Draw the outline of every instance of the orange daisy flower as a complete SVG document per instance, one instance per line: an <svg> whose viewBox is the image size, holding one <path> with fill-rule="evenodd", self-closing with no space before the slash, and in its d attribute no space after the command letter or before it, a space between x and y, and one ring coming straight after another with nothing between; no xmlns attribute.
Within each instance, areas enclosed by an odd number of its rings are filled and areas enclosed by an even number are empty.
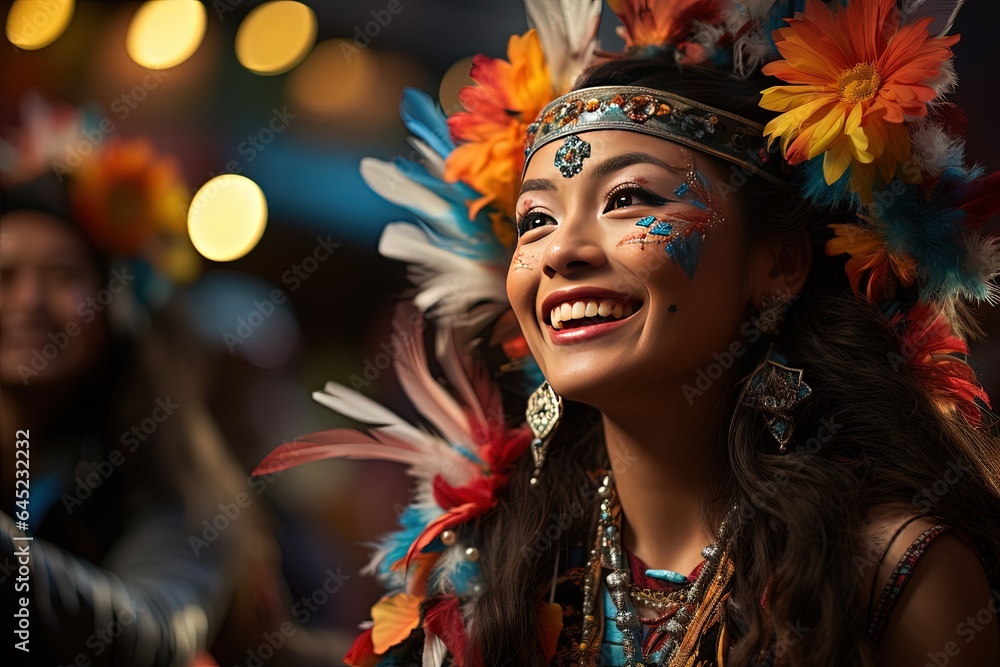
<svg viewBox="0 0 1000 667"><path fill-rule="evenodd" d="M833 184L852 166L851 187L866 203L871 201L871 191L876 169L887 184L899 171L901 180L919 182L920 174L899 167L910 158L910 136L903 122L906 116L927 116L927 103L937 95L928 84L952 55L951 46L958 42L959 36L931 37L927 30L931 17L900 27L895 0L852 0L845 9L835 2L828 6L819 0L807 0L804 13L788 20L790 26L775 31L775 43L784 59L767 64L761 71L795 85L770 87L762 92L761 107L784 113L767 124L764 135L781 139L781 147L790 165L822 155L826 183Z"/></svg>
<svg viewBox="0 0 1000 667"><path fill-rule="evenodd" d="M533 29L521 36L513 35L508 44L508 61L479 55L474 58L471 75L478 85L464 88L460 94L460 101L467 111L454 114L449 119L449 128L454 138L462 143L447 157L444 176L448 182L462 181L483 195L470 206L470 216L475 217L483 206L492 204L504 216L513 218L517 188L524 159L524 141L528 125L534 121L546 104L560 94L553 88L538 36ZM499 236L503 241L509 234L505 226L494 224Z"/></svg>

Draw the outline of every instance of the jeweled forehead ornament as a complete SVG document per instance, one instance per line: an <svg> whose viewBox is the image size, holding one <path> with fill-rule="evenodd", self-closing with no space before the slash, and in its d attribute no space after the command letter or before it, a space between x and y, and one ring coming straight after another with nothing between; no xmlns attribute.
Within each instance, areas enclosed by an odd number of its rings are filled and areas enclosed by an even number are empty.
<svg viewBox="0 0 1000 667"><path fill-rule="evenodd" d="M635 86L601 86L573 91L550 102L528 128L525 143L525 169L535 151L549 142L566 137L574 137L589 149L589 145L577 136L584 132L598 130L621 130L638 132L680 143L723 159L779 184L786 183L791 171L776 145L768 149L762 125L728 112L701 104L683 97L655 89ZM569 138L559 152L565 154L561 161L557 152L556 165L566 178L576 174L582 166L581 146L572 144Z"/></svg>
<svg viewBox="0 0 1000 667"><path fill-rule="evenodd" d="M555 155L554 164L560 171L563 177L570 178L581 173L584 159L591 156L591 145L573 133L565 138L565 143L557 151Z"/></svg>

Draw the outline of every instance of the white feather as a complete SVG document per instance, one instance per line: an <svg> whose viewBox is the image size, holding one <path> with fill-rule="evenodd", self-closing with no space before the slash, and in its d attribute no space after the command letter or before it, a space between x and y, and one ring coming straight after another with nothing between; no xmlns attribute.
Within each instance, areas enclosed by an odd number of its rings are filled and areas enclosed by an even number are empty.
<svg viewBox="0 0 1000 667"><path fill-rule="evenodd" d="M477 302L486 301L507 306L508 302L505 285L505 279L498 267L489 265L459 256L432 243L425 232L410 223L391 223L383 230L378 249L383 256L409 263L408 276L420 288L413 301L421 311L427 311L433 308L437 317L467 313Z"/></svg>
<svg viewBox="0 0 1000 667"><path fill-rule="evenodd" d="M704 51L704 56L707 60L713 57L720 39L726 32L724 27L715 25L705 21L698 20L693 22L691 34L687 40L688 42L700 45ZM679 51L676 55L678 60L682 60L682 55Z"/></svg>
<svg viewBox="0 0 1000 667"><path fill-rule="evenodd" d="M571 87L577 77L590 62L596 46L596 36L602 8L602 0L524 0L529 26L535 29L538 35L554 87L557 92L566 91Z"/></svg>
<svg viewBox="0 0 1000 667"><path fill-rule="evenodd" d="M363 158L360 164L360 172L367 185L384 199L396 204L419 212L422 217L434 221L451 219L454 214L454 205L412 180L394 164L371 158Z"/></svg>
<svg viewBox="0 0 1000 667"><path fill-rule="evenodd" d="M726 32L732 35L740 35L733 41L733 56L734 72L743 77L748 77L766 61L772 59L775 55L774 48L764 26L775 0L745 0L729 6L723 13Z"/></svg>
<svg viewBox="0 0 1000 667"><path fill-rule="evenodd" d="M422 667L441 667L447 654L447 650L443 640L429 631L426 631L423 652Z"/></svg>
<svg viewBox="0 0 1000 667"><path fill-rule="evenodd" d="M452 396L430 373L423 343L422 327L408 327L407 319L411 309L401 305L397 310L393 325L399 339L403 341L400 354L396 358L394 366L402 387L421 415L430 421L441 435L452 445L471 445L471 440L468 430L468 422L461 406Z"/></svg>
<svg viewBox="0 0 1000 667"><path fill-rule="evenodd" d="M445 157L439 154L427 144L415 136L409 136L408 141L416 150L423 159L425 167L432 176L444 181L443 177L445 164Z"/></svg>
<svg viewBox="0 0 1000 667"><path fill-rule="evenodd" d="M463 353L458 347L450 327L439 327L437 331L436 355L448 379L465 404L470 408L478 424L484 427L489 427L487 416L493 417L495 427L498 418L502 417L499 396L496 385L480 376L476 378L476 385L481 388L488 384L492 391L486 396L480 396L470 381L469 372L475 372L475 369L467 369L463 366L461 357ZM484 367L478 366L480 373L484 372ZM475 440L475 434L470 434Z"/></svg>
<svg viewBox="0 0 1000 667"><path fill-rule="evenodd" d="M332 381L327 381L323 391L312 392L314 400L343 415L367 424L411 426L397 415L378 403L351 389Z"/></svg>
<svg viewBox="0 0 1000 667"><path fill-rule="evenodd" d="M964 143L962 139L949 136L939 125L922 118L912 123L911 138L911 157L920 170L927 173L933 177L938 177L947 167L960 167L964 162Z"/></svg>
<svg viewBox="0 0 1000 667"><path fill-rule="evenodd" d="M933 21L928 27L929 35L934 36L943 36L947 34L957 17L959 11L964 3L964 0L904 0L900 9L901 18L900 25L910 24L926 17L932 17Z"/></svg>
<svg viewBox="0 0 1000 667"><path fill-rule="evenodd" d="M409 464L408 474L429 481L439 474L452 485L460 485L469 482L478 472L477 466L465 456L457 451L445 440L415 427L374 401L354 391L333 382L328 382L324 392L313 392L313 398L319 403L345 416L369 424L386 424L369 430L382 441L381 447L386 454L392 454L395 460ZM443 398L437 395L430 401L420 399L425 395L423 386L413 386L413 382L405 382L404 387L416 407L423 412L434 406L433 400ZM454 430L440 433L448 440L456 437ZM401 382L409 378L403 373L400 377ZM459 432L460 442L467 436ZM433 379L432 386L442 389Z"/></svg>
<svg viewBox="0 0 1000 667"><path fill-rule="evenodd" d="M928 103L933 104L943 101L943 98L954 92L958 84L958 79L953 60L945 60L942 64L937 74L933 77L924 81L924 85L931 87L937 93L935 98Z"/></svg>
<svg viewBox="0 0 1000 667"><path fill-rule="evenodd" d="M459 546L452 546L445 550L434 565L434 578L435 584L430 594L446 594L455 592L452 581L459 567L463 565L466 560L463 547Z"/></svg>
<svg viewBox="0 0 1000 667"><path fill-rule="evenodd" d="M994 236L986 234L981 229L966 235L963 241L965 248L965 258L962 269L967 273L973 275L978 275L986 287L986 296L985 301L992 306L1000 302L1000 288L995 284L995 279L1000 273L1000 239Z"/></svg>

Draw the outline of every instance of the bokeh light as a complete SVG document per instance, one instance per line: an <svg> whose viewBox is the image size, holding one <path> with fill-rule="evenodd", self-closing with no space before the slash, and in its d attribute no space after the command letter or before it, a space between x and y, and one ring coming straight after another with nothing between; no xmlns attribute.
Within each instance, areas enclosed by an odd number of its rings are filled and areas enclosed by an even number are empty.
<svg viewBox="0 0 1000 667"><path fill-rule="evenodd" d="M255 73L271 75L289 71L303 60L315 43L317 28L317 19L312 9L301 3L289 0L280 0L272 2L267 2L253 9L241 23L236 35L235 46L237 58L242 65Z"/></svg>
<svg viewBox="0 0 1000 667"><path fill-rule="evenodd" d="M127 31L126 46L128 54L139 65L152 69L166 69L178 65L186 60L197 50L205 35L207 19L205 6L196 0L147 0L136 12Z"/></svg>
<svg viewBox="0 0 1000 667"><path fill-rule="evenodd" d="M210 180L201 187L192 201L188 215L188 232L195 248L205 257L214 261L232 261L243 256L256 246L262 235L267 222L267 203L259 186L248 178L235 174L222 174Z"/></svg>
<svg viewBox="0 0 1000 667"><path fill-rule="evenodd" d="M472 58L468 57L458 61L447 70L442 79L439 89L439 101L443 110L449 115L463 109L459 101L459 94L462 88L475 84L470 75L472 64Z"/></svg>
<svg viewBox="0 0 1000 667"><path fill-rule="evenodd" d="M287 82L287 96L297 110L311 116L321 118L340 117L364 111L372 96L368 94L375 85L379 85L377 75L378 67L375 58L368 49L358 49L350 39L332 39L319 43L307 59L289 75Z"/></svg>
<svg viewBox="0 0 1000 667"><path fill-rule="evenodd" d="M65 31L71 20L74 12L74 0L16 0L11 7L6 23L6 36L15 47L27 50L40 49L54 42Z"/></svg>

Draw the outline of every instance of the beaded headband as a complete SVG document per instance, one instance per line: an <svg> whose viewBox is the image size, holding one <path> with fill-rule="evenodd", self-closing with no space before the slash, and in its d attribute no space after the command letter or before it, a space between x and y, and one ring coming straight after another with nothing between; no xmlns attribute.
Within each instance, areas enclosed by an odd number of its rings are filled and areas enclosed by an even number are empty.
<svg viewBox="0 0 1000 667"><path fill-rule="evenodd" d="M545 144L572 134L597 130L621 130L643 133L677 142L726 160L778 184L784 184L791 172L778 150L768 150L761 125L732 113L712 107L660 90L636 86L601 86L572 91L550 102L527 128L523 174L532 155Z"/></svg>

